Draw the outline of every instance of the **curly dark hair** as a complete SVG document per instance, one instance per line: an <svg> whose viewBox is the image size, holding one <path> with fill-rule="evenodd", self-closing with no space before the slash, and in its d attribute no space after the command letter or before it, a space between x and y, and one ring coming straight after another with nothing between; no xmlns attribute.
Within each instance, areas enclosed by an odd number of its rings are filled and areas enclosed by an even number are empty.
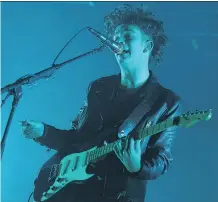
<svg viewBox="0 0 218 202"><path fill-rule="evenodd" d="M156 65L160 65L159 64L162 59L163 52L168 40L164 30L163 23L162 21L159 21L154 18L154 14L150 11L146 5L142 4L140 8L133 9L133 6L128 4L124 4L123 6L117 8L111 13L104 18L104 24L105 32L108 37L112 38L112 37L117 26L118 26L122 24L134 24L140 27L142 31L152 37L153 43L154 41L154 46L152 51L151 54L151 59L155 60Z"/></svg>

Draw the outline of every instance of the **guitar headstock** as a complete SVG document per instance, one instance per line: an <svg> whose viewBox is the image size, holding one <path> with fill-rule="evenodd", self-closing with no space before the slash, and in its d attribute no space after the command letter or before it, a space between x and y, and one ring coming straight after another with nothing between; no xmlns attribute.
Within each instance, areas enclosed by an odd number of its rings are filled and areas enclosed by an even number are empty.
<svg viewBox="0 0 218 202"><path fill-rule="evenodd" d="M185 113L178 117L177 118L177 125L182 126L187 128L192 126L198 122L204 120L206 120L207 121L211 119L212 115L212 109L208 109L210 110L201 111L197 110L194 112L189 112Z"/></svg>

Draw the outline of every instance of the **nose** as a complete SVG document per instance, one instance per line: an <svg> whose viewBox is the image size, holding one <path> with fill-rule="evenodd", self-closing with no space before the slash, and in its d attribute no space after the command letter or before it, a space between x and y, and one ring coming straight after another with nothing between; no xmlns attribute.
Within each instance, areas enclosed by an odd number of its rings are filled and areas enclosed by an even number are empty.
<svg viewBox="0 0 218 202"><path fill-rule="evenodd" d="M122 40L117 40L116 42L120 44L124 50L127 49L127 44Z"/></svg>
<svg viewBox="0 0 218 202"><path fill-rule="evenodd" d="M121 36L117 41L119 43L123 45L124 43L124 41Z"/></svg>
<svg viewBox="0 0 218 202"><path fill-rule="evenodd" d="M120 40L115 41L122 46L124 46L124 43Z"/></svg>

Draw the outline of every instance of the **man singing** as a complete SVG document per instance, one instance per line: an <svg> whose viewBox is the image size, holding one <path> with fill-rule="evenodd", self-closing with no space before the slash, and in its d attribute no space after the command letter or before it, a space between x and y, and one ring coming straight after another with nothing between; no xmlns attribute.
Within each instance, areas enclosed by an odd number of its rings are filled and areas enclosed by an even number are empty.
<svg viewBox="0 0 218 202"><path fill-rule="evenodd" d="M144 202L145 200L147 182L157 178L167 171L172 161L172 144L176 134L176 128L172 127L165 130L142 141L133 139L149 124L148 117L152 117L150 124L157 124L155 123L180 115L180 98L172 91L164 87L160 84L150 68L151 62L159 65L162 58L163 51L167 41L162 22L155 19L152 13L143 5L139 8L135 9L130 5L126 5L118 8L104 18L105 33L108 37L123 45L125 52L114 55L121 71L118 75L107 76L96 80L89 84L87 98L84 106L77 117L73 122L73 126L71 130L61 130L44 123L33 121L25 121L21 122L24 136L52 149L59 151L64 151L70 148L74 148L77 153L93 147L93 144L97 146L102 146L102 141L109 143L118 139L117 133L111 134L105 137L101 137L101 132L111 128L119 128L123 121L128 117L141 101L147 97L151 98L155 95L159 95L157 103L148 103L151 107L151 111L145 115L131 133L123 148L118 143L113 152L104 159L98 162L94 163L89 168L95 175L84 183L66 189L62 194L60 199L54 198L50 201L55 202L102 202L106 201L133 202Z"/></svg>

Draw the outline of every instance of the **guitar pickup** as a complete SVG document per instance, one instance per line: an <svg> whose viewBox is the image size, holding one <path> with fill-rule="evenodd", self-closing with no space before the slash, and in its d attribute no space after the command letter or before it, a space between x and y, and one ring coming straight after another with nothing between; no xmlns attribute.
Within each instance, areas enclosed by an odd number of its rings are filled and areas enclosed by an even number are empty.
<svg viewBox="0 0 218 202"><path fill-rule="evenodd" d="M62 165L58 164L54 164L51 169L50 171L50 175L49 176L48 181L50 181L57 177L59 173L60 169L60 166Z"/></svg>
<svg viewBox="0 0 218 202"><path fill-rule="evenodd" d="M58 178L56 181L60 183L64 182L65 180L65 178Z"/></svg>
<svg viewBox="0 0 218 202"><path fill-rule="evenodd" d="M57 191L59 188L54 186L53 185L50 189L53 191Z"/></svg>

